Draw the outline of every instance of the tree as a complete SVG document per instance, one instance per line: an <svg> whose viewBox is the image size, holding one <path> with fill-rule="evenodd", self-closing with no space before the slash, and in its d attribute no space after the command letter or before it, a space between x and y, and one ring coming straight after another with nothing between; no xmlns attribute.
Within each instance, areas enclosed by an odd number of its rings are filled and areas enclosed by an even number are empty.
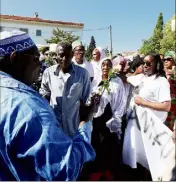
<svg viewBox="0 0 176 182"><path fill-rule="evenodd" d="M93 52L93 51L96 47L96 43L94 37L95 36L91 36L91 40L89 46L89 50Z"/></svg>
<svg viewBox="0 0 176 182"><path fill-rule="evenodd" d="M71 44L75 41L79 39L79 36L74 35L73 36L71 32L66 32L68 31L61 30L58 28L56 29L54 29L53 32L53 36L49 39L46 40L46 42L50 44L50 43L54 43L58 44L60 42L65 41L71 43Z"/></svg>
<svg viewBox="0 0 176 182"><path fill-rule="evenodd" d="M94 37L95 36L91 36L91 38L89 46L87 48L85 55L86 58L89 62L92 58L92 53L93 51L96 47L96 43Z"/></svg>
<svg viewBox="0 0 176 182"><path fill-rule="evenodd" d="M145 54L145 55L149 53L153 52L154 48L154 44L152 38L150 38L146 40L143 40L143 44L139 51L141 54Z"/></svg>
<svg viewBox="0 0 176 182"><path fill-rule="evenodd" d="M161 41L161 51L159 51L163 54L169 50L174 50L175 52L176 39L175 41L176 32L173 32L171 29L171 21L174 19L176 19L176 15L175 15L165 24L163 32L163 39Z"/></svg>
<svg viewBox="0 0 176 182"><path fill-rule="evenodd" d="M140 49L140 53L145 54L151 52L156 53L160 53L161 45L161 41L163 38L163 27L164 23L163 20L163 16L161 12L158 17L158 19L155 27L153 33L152 37L148 39L143 41L143 44L141 48Z"/></svg>
<svg viewBox="0 0 176 182"><path fill-rule="evenodd" d="M163 27L164 23L163 21L163 17L162 13L160 13L158 18L156 26L154 30L152 38L153 44L153 51L156 53L160 53L161 45L161 41L163 38Z"/></svg>
<svg viewBox="0 0 176 182"><path fill-rule="evenodd" d="M110 52L107 46L104 50L107 58L108 57L110 56Z"/></svg>

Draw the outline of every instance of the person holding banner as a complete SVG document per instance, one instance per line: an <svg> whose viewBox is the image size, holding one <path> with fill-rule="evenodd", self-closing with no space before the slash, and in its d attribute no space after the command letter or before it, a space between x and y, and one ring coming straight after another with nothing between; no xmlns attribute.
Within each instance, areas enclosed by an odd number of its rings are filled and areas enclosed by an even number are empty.
<svg viewBox="0 0 176 182"><path fill-rule="evenodd" d="M165 74L163 68L163 64L161 60L159 55L155 54L150 54L144 57L144 74L140 74L136 76L127 78L127 81L131 83L135 87L133 92L133 96L130 102L130 108L128 111L128 124L125 133L123 148L123 162L128 165L132 168L137 168L137 163L141 164L145 168L150 170L149 167L148 162L144 148L144 144L142 139L141 132L138 127L137 118L135 114L135 107L145 107L151 109L153 115L159 119L163 124L166 119L168 111L170 110L171 105L170 88L169 84L167 80L164 76ZM138 122L144 122L143 120Z"/></svg>

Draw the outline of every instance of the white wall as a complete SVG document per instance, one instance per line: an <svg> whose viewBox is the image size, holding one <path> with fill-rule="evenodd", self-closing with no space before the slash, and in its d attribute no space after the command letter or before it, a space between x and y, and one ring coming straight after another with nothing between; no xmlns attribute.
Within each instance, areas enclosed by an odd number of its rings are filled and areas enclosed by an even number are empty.
<svg viewBox="0 0 176 182"><path fill-rule="evenodd" d="M14 29L27 28L28 30L28 32L31 37L36 44L46 44L46 43L45 39L49 39L52 35L52 33L53 29L57 28L57 26L55 25L41 24L40 22L39 24L29 23L13 21L6 20L8 21L1 20L1 24L0 25L2 28L2 30L9 30ZM82 35L82 28L68 27L61 25L62 26L58 26L59 29L67 31L77 31L72 33L74 34L81 37ZM40 36L36 36L36 30L40 30L42 31L42 35Z"/></svg>

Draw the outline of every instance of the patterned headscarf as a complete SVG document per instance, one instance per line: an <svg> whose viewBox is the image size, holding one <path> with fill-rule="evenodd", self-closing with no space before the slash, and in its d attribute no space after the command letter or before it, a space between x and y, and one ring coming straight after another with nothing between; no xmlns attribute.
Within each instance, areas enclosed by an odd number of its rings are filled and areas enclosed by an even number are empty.
<svg viewBox="0 0 176 182"><path fill-rule="evenodd" d="M127 59L121 56L118 56L112 60L113 68L118 69L120 71L122 71L123 68L123 71L126 71L129 67Z"/></svg>

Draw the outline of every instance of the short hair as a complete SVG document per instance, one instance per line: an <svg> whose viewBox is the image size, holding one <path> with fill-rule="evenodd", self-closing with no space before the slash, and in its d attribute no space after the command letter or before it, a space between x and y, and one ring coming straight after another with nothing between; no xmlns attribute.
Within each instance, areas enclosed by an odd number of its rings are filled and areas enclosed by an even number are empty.
<svg viewBox="0 0 176 182"><path fill-rule="evenodd" d="M134 61L130 62L130 71L135 72L136 68L140 67L139 66L144 64L143 59L137 56L132 60Z"/></svg>
<svg viewBox="0 0 176 182"><path fill-rule="evenodd" d="M59 47L63 47L61 48L72 50L72 45L68 42L61 42L57 44L56 51L58 48Z"/></svg>

